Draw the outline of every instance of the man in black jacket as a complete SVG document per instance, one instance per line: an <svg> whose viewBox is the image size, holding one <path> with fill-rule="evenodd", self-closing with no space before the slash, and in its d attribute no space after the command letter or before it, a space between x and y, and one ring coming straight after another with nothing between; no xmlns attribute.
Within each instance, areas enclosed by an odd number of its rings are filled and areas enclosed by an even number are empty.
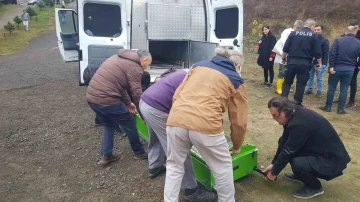
<svg viewBox="0 0 360 202"><path fill-rule="evenodd" d="M351 107L356 106L355 103L355 98L357 90L357 78L359 71L359 69L357 68L355 68L351 81L350 86L350 95L348 103L344 106L347 108ZM354 20L350 22L350 26L354 26L357 30L356 36L355 36L359 41L360 39L360 21L358 20Z"/></svg>
<svg viewBox="0 0 360 202"><path fill-rule="evenodd" d="M301 189L293 193L293 197L307 199L320 195L324 193L321 183L317 178L328 180L334 179L336 177L340 176L350 161L350 158L341 140L332 125L321 115L309 109L300 106L284 97L275 97L268 102L268 107L273 117L284 129L283 133L279 140L278 148L275 156L270 165L263 171L267 173L266 179L275 181L276 177L287 164L290 163L293 173L289 174L285 174L285 179L302 183L306 185Z"/></svg>
<svg viewBox="0 0 360 202"><path fill-rule="evenodd" d="M313 32L315 27L315 21L311 19L307 19L304 23L304 25L302 29L292 32L289 36L285 43L283 50L283 55L282 57L283 63L287 63L287 70L285 74L285 80L282 89L282 96L288 97L290 90L292 84L293 84L295 76L297 80L296 89L294 99L297 103L301 105L303 100L304 91L309 78L309 73L311 66L311 64L314 57L318 63L317 67L317 71L321 70L322 63L321 56L321 47L320 42L317 35Z"/></svg>
<svg viewBox="0 0 360 202"><path fill-rule="evenodd" d="M340 93L339 97L337 113L340 114L344 114L346 113L344 109L349 86L354 73L354 69L360 67L360 61L357 61L360 56L360 41L355 38L357 30L354 26L349 26L344 37L337 38L334 42L331 48L329 56L329 70L330 72L328 82L328 88L326 105L319 108L324 111L330 112L332 105L336 88L338 83L340 82Z"/></svg>
<svg viewBox="0 0 360 202"><path fill-rule="evenodd" d="M310 72L310 77L308 83L308 89L306 93L307 94L312 94L312 93L314 82L315 74L316 76L317 81L316 88L316 95L317 97L321 97L323 82L323 74L326 69L327 63L328 63L329 53L329 41L322 34L323 30L323 26L321 25L316 25L315 27L315 31L314 31L319 37L319 39L321 44L322 60L322 64L320 72L315 69L318 64L317 60L313 60L313 63Z"/></svg>

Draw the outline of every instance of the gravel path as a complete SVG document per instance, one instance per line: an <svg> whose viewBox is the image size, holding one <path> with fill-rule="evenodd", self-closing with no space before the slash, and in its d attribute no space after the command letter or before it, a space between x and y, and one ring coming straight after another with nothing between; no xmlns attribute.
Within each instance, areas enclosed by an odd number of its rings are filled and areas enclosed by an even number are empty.
<svg viewBox="0 0 360 202"><path fill-rule="evenodd" d="M57 45L57 39L54 31L42 35L32 40L27 47L9 56L0 56L0 90L7 90L15 88L19 88L53 82L59 80L70 80L76 87L78 84L78 69L77 63L64 63L61 58Z"/></svg>

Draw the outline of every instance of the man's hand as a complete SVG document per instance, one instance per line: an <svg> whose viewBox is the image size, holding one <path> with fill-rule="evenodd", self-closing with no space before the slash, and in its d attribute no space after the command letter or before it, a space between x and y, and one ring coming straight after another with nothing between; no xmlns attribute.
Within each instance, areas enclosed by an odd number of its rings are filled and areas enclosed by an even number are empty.
<svg viewBox="0 0 360 202"><path fill-rule="evenodd" d="M334 67L330 67L329 71L331 75L332 74L335 74L336 72L334 69Z"/></svg>
<svg viewBox="0 0 360 202"><path fill-rule="evenodd" d="M130 112L134 114L136 111L136 107L132 102L129 106L128 104L128 108L129 112Z"/></svg>
<svg viewBox="0 0 360 202"><path fill-rule="evenodd" d="M268 167L263 170L263 172L268 173L270 173L272 171L273 165L274 164L270 164Z"/></svg>
<svg viewBox="0 0 360 202"><path fill-rule="evenodd" d="M271 174L272 168L273 168L273 164L270 164L270 165L262 171L265 173L267 173L267 176L263 178L267 179L265 180L276 181L277 177L277 176Z"/></svg>
<svg viewBox="0 0 360 202"><path fill-rule="evenodd" d="M360 70L360 66L358 66L359 71Z"/></svg>
<svg viewBox="0 0 360 202"><path fill-rule="evenodd" d="M321 66L319 65L316 66L316 71L319 72L321 71Z"/></svg>
<svg viewBox="0 0 360 202"><path fill-rule="evenodd" d="M260 44L262 43L262 40L261 40L257 43Z"/></svg>
<svg viewBox="0 0 360 202"><path fill-rule="evenodd" d="M233 155L237 154L241 152L241 148L240 148L236 150L233 149L231 152L231 155Z"/></svg>
<svg viewBox="0 0 360 202"><path fill-rule="evenodd" d="M271 63L273 60L273 58L270 57L269 60Z"/></svg>
<svg viewBox="0 0 360 202"><path fill-rule="evenodd" d="M277 176L271 174L271 172L268 172L266 177L264 178L271 181L276 181L277 177Z"/></svg>

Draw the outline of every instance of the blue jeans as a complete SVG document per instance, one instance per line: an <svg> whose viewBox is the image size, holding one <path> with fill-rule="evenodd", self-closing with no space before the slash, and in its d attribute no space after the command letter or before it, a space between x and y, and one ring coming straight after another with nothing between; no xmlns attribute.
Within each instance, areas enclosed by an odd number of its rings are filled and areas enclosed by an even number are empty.
<svg viewBox="0 0 360 202"><path fill-rule="evenodd" d="M340 92L338 106L338 110L344 110L344 108L346 101L349 86L350 86L351 81L353 73L353 71L336 71L335 75L334 73L329 75L328 84L328 88L326 106L327 108L331 108L334 97L335 92L337 85L340 80Z"/></svg>
<svg viewBox="0 0 360 202"><path fill-rule="evenodd" d="M127 135L129 141L134 154L136 155L145 153L143 145L140 141L138 132L136 126L135 120L132 114L128 110L127 106L123 103L118 104L109 106L105 106L89 103L89 105L96 114L96 115L100 121L100 123L104 126L103 131L102 141L101 148L101 154L104 156L113 156L114 138L114 133L118 125L120 125Z"/></svg>
<svg viewBox="0 0 360 202"><path fill-rule="evenodd" d="M326 67L327 66L323 65L321 70L319 71L320 72L316 71L316 66L312 66L312 68L310 70L310 75L309 80L307 86L308 84L308 91L310 91L311 92L313 88L315 75L316 75L317 83L317 92L318 94L322 92L323 82L323 74Z"/></svg>

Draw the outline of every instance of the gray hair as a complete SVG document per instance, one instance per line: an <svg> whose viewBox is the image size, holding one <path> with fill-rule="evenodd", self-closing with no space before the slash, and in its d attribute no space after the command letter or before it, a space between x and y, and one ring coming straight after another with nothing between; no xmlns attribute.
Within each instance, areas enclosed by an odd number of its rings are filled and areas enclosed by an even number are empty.
<svg viewBox="0 0 360 202"><path fill-rule="evenodd" d="M139 58L148 57L152 58L150 57L152 57L149 51L141 49L138 49L134 51L138 54Z"/></svg>
<svg viewBox="0 0 360 202"><path fill-rule="evenodd" d="M238 51L234 50L230 50L226 48L221 47L217 47L215 50L215 54L219 56L222 56L228 58L233 62L236 64L240 64L240 66L243 66L244 62L244 58L242 54Z"/></svg>
<svg viewBox="0 0 360 202"><path fill-rule="evenodd" d="M316 21L312 19L308 18L310 19L307 19L304 23L304 27L308 27L315 26L316 25Z"/></svg>
<svg viewBox="0 0 360 202"><path fill-rule="evenodd" d="M348 28L347 26L346 34L356 34L357 32L357 28L354 26L349 26Z"/></svg>
<svg viewBox="0 0 360 202"><path fill-rule="evenodd" d="M302 20L296 20L293 25L295 26L302 27L303 27L304 23Z"/></svg>

